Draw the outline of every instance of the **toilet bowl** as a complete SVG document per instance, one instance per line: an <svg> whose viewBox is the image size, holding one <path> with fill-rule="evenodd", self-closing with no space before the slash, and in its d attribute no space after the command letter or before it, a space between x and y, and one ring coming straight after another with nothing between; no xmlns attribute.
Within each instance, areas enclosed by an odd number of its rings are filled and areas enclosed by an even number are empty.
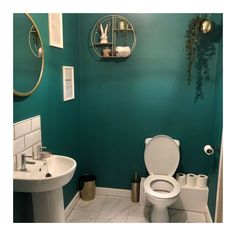
<svg viewBox="0 0 236 236"><path fill-rule="evenodd" d="M174 203L177 199L180 193L180 186L176 179L172 177L176 170L178 166L180 157L179 150L179 141L173 139L168 136L164 135L158 135L151 139L150 138L145 140L146 147L145 145L144 159L146 167L150 175L145 179L144 184L144 191L146 196L148 200L152 205L150 216L151 222L169 222L169 216L167 207Z"/></svg>

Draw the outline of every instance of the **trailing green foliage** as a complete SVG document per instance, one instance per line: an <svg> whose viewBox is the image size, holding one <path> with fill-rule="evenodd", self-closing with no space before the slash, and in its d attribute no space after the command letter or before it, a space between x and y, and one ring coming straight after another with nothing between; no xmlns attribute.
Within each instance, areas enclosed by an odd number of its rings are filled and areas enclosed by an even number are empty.
<svg viewBox="0 0 236 236"><path fill-rule="evenodd" d="M203 34L200 29L202 24L206 19L197 16L191 20L188 26L185 37L186 37L186 42L185 46L187 62L187 78L188 84L191 84L193 75L193 68L195 68L196 74L196 83L195 102L199 100L199 99L203 99L203 90L202 92L203 80L208 81L210 78L210 73L208 63L209 58L215 55L215 45L209 36L211 32ZM212 23L213 26L213 22Z"/></svg>

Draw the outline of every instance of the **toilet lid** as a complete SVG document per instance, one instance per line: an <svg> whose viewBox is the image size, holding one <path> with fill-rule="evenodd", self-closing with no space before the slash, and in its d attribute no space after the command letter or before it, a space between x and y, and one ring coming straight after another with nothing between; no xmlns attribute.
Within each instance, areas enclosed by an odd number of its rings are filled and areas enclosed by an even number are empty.
<svg viewBox="0 0 236 236"><path fill-rule="evenodd" d="M179 148L175 141L171 138L169 136L163 135L160 135L153 137L151 141L149 141L145 148L144 157L145 164L149 174L164 175L169 175L173 176L178 166L180 157Z"/></svg>

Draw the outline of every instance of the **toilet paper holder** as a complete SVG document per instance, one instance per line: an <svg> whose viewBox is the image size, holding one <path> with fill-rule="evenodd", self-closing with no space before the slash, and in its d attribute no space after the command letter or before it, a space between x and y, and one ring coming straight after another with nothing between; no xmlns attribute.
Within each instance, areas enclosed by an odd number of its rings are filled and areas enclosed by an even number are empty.
<svg viewBox="0 0 236 236"><path fill-rule="evenodd" d="M220 148L215 147L217 146L212 146L208 144L209 145L205 145L203 149L206 155L207 154L209 156L214 154L214 152L216 152L220 153Z"/></svg>

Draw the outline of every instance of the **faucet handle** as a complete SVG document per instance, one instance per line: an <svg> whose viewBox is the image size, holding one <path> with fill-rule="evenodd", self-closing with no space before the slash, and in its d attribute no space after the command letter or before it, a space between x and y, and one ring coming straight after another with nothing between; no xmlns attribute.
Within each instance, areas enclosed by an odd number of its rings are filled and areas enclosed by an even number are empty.
<svg viewBox="0 0 236 236"><path fill-rule="evenodd" d="M40 144L39 143L36 147L36 156L35 154L36 158L37 159L41 159L40 156L40 152L42 152L43 148L47 148L45 147L44 147Z"/></svg>
<svg viewBox="0 0 236 236"><path fill-rule="evenodd" d="M26 157L34 159L34 153L32 156L28 155L27 155L24 153L21 155L22 159L25 159Z"/></svg>
<svg viewBox="0 0 236 236"><path fill-rule="evenodd" d="M51 152L44 150L48 148L47 147L39 145L37 147L37 159L40 160L50 157L52 155Z"/></svg>
<svg viewBox="0 0 236 236"><path fill-rule="evenodd" d="M41 146L40 150L43 151L43 149L47 149L47 147L45 146Z"/></svg>

